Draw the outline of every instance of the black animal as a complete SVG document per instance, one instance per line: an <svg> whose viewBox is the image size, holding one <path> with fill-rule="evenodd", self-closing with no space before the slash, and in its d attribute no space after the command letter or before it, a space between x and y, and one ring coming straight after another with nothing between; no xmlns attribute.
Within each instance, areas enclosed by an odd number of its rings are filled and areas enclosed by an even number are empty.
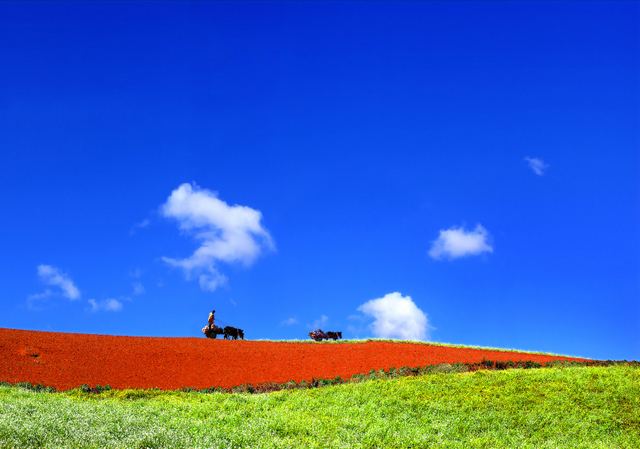
<svg viewBox="0 0 640 449"><path fill-rule="evenodd" d="M230 326L226 326L224 329L224 339L232 338L236 341L239 336L242 339L244 339L244 333L242 329L236 328Z"/></svg>
<svg viewBox="0 0 640 449"><path fill-rule="evenodd" d="M340 332L327 331L329 332L326 332L327 338L330 338L334 340L334 341L340 338L341 340L342 338L342 334L341 330Z"/></svg>
<svg viewBox="0 0 640 449"><path fill-rule="evenodd" d="M338 338L342 339L342 332L331 332L333 331L323 332L320 328L319 330L310 332L309 334L310 338L314 339L316 341L321 341L324 339L328 340L329 339L337 340Z"/></svg>

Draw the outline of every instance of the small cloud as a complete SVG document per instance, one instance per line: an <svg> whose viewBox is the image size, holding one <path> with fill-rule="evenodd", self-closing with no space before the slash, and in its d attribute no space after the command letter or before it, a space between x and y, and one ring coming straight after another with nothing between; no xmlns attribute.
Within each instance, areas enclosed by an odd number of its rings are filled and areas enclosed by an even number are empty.
<svg viewBox="0 0 640 449"><path fill-rule="evenodd" d="M237 303L231 298L229 298L229 301L233 304L231 305L237 306Z"/></svg>
<svg viewBox="0 0 640 449"><path fill-rule="evenodd" d="M490 237L487 230L478 224L474 230L468 232L462 228L453 227L447 230L441 230L438 239L432 242L432 246L428 253L433 259L441 259L444 257L451 259L473 255L477 255L486 252L492 253L493 249L488 242Z"/></svg>
<svg viewBox="0 0 640 449"><path fill-rule="evenodd" d="M97 312L101 311L112 312L117 312L122 310L123 306L122 302L116 299L110 298L105 300L97 301L93 299L89 299L88 301L91 306L91 312Z"/></svg>
<svg viewBox="0 0 640 449"><path fill-rule="evenodd" d="M274 250L274 245L269 233L261 224L262 216L261 212L246 206L236 205L231 206L219 199L217 193L185 182L174 190L160 209L164 217L175 219L181 231L190 234L201 243L199 248L189 257L182 259L162 257L163 261L173 266L182 268L187 279L198 278L202 290L213 291L226 283L227 278L218 271L216 265L220 263L232 263L239 262L247 266L251 265L264 250Z"/></svg>
<svg viewBox="0 0 640 449"><path fill-rule="evenodd" d="M295 318L288 318L280 323L281 327L283 325L290 326L298 323L298 320Z"/></svg>
<svg viewBox="0 0 640 449"><path fill-rule="evenodd" d="M134 288L133 294L135 295L139 295L145 293L146 290L145 289L143 285L139 282L135 282L134 284L133 282L133 290Z"/></svg>
<svg viewBox="0 0 640 449"><path fill-rule="evenodd" d="M54 295L52 291L47 288L43 293L35 294L31 295L27 297L27 305L29 309L38 311L44 309L46 303L45 299L53 295Z"/></svg>
<svg viewBox="0 0 640 449"><path fill-rule="evenodd" d="M355 339L359 339L364 329L360 326L347 325L346 331Z"/></svg>
<svg viewBox="0 0 640 449"><path fill-rule="evenodd" d="M322 315L320 319L314 321L311 325L307 325L308 328L314 329L318 329L324 327L328 323L329 319L326 315Z"/></svg>
<svg viewBox="0 0 640 449"><path fill-rule="evenodd" d="M134 269L136 270L130 270L129 272L129 276L133 278L140 278L142 274L142 270L139 268Z"/></svg>
<svg viewBox="0 0 640 449"><path fill-rule="evenodd" d="M134 235L138 229L142 229L147 227L150 223L150 219L145 219L140 222L134 224L129 232L130 235Z"/></svg>
<svg viewBox="0 0 640 449"><path fill-rule="evenodd" d="M53 295L53 292L50 291L52 290L46 289L45 292L39 294L35 294L28 296L28 299L31 300L43 299L52 295Z"/></svg>
<svg viewBox="0 0 640 449"><path fill-rule="evenodd" d="M353 338L358 339L361 335L366 334L365 328L366 320L367 322L367 317L363 315L359 314L348 315L347 319L355 323L351 324L347 324L346 330Z"/></svg>
<svg viewBox="0 0 640 449"><path fill-rule="evenodd" d="M369 317L372 317L376 320L369 326L374 336L381 338L392 338L408 340L427 340L429 327L427 317L425 313L417 307L410 296L403 296L398 292L388 294L381 298L373 299L359 306L357 310L362 312ZM356 328L350 326L350 330L356 331Z"/></svg>
<svg viewBox="0 0 640 449"><path fill-rule="evenodd" d="M199 277L199 282L201 289L205 291L209 291L213 292L220 286L225 285L227 281L227 277L214 270L207 274L201 274ZM189 276L186 277L189 278Z"/></svg>
<svg viewBox="0 0 640 449"><path fill-rule="evenodd" d="M55 267L48 265L40 265L37 267L40 280L46 284L59 287L62 291L62 295L72 300L76 300L80 298L80 293L68 275L62 273Z"/></svg>
<svg viewBox="0 0 640 449"><path fill-rule="evenodd" d="M544 174L544 170L550 166L547 164L545 164L543 160L536 158L532 158L527 157L523 158L528 162L529 167L533 170L535 174L541 176Z"/></svg>

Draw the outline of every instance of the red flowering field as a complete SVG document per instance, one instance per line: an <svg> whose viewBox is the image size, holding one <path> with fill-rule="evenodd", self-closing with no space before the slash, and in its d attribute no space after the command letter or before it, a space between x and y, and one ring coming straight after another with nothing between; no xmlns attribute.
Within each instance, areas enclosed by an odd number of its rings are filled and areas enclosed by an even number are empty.
<svg viewBox="0 0 640 449"><path fill-rule="evenodd" d="M475 363L483 360L506 361L530 360L543 363L553 360L585 360L575 358L524 353L460 348L422 344L372 341L340 344L227 340L222 339L137 337L96 335L16 330L0 328L0 381L40 383L62 391L84 385L108 385L117 389L135 388L139 389L156 388L163 389L226 387L250 383L255 385L266 382L309 381L312 377L328 379L338 376L345 378L374 369L408 366L412 367L457 362Z"/></svg>

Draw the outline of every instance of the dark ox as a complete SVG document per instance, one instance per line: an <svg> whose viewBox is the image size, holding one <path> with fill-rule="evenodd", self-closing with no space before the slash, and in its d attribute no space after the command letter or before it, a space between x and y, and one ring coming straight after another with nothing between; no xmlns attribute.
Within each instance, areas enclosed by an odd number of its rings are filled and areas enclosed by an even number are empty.
<svg viewBox="0 0 640 449"><path fill-rule="evenodd" d="M327 337L333 339L334 341L338 339L342 339L342 334L341 330L340 332L327 331L329 332L326 332Z"/></svg>
<svg viewBox="0 0 640 449"><path fill-rule="evenodd" d="M244 333L242 329L236 328L230 326L226 326L224 329L224 339L232 338L236 341L238 338L244 339Z"/></svg>

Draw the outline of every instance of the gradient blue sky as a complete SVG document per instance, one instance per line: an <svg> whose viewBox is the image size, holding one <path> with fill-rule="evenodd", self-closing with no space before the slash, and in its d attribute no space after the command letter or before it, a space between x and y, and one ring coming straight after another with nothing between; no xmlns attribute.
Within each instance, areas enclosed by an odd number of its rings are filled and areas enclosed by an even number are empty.
<svg viewBox="0 0 640 449"><path fill-rule="evenodd" d="M305 339L312 327L343 331L345 337L406 336L434 341L553 352L602 359L640 359L640 3L628 2L357 2L109 3L1 2L0 13L0 181L3 193L0 274L2 285L0 327L120 335L199 336L211 308L226 323L243 328L248 339Z"/></svg>

